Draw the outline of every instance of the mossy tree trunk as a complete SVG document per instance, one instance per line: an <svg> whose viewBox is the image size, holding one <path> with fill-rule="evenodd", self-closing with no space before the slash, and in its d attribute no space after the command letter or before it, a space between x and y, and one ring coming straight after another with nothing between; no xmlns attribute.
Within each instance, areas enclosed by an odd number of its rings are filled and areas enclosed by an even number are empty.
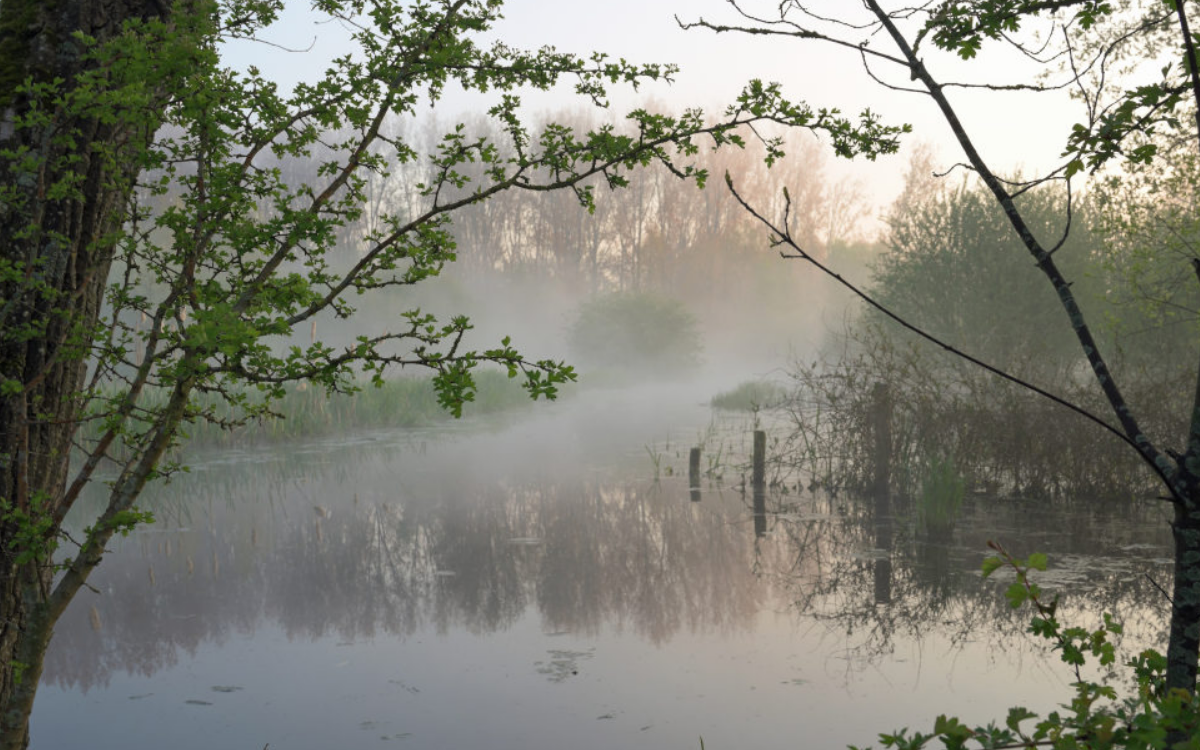
<svg viewBox="0 0 1200 750"><path fill-rule="evenodd" d="M130 19L168 18L172 0L5 0L0 6L0 227L0 443L0 679L0 748L22 748L28 745L28 721L44 652L61 608L50 603L52 572L47 555L28 554L42 543L50 549L71 502L67 492L68 463L81 406L77 398L87 373L87 353L99 316L116 240L132 189L136 159L122 158L144 149L153 134L141 112L134 120L73 112L67 107L44 109L46 101L16 87L28 80L37 86L60 81L67 89L90 69L78 33L105 43Z"/></svg>

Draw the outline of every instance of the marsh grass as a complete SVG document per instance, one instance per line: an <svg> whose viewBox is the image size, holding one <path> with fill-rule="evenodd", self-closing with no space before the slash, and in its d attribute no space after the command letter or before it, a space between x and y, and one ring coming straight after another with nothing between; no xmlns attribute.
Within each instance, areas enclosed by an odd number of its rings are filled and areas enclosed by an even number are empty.
<svg viewBox="0 0 1200 750"><path fill-rule="evenodd" d="M725 410L755 412L761 409L769 409L777 407L786 401L788 393L783 385L771 381L749 380L741 383L731 390L721 392L713 396L710 403L712 407Z"/></svg>
<svg viewBox="0 0 1200 750"><path fill-rule="evenodd" d="M199 397L196 405L219 421L199 419L184 427L188 447L222 447L284 441L360 429L421 427L452 419L451 415L438 404L432 381L425 378L399 378L384 382L380 387L365 383L356 393L328 395L323 389L302 384L270 407L278 416L253 420L232 429L218 422L238 420L239 415L225 402ZM473 401L464 409L467 415L491 414L516 408L532 402L517 380L510 380L504 372L488 370L475 373L478 390ZM81 437L85 444L96 436L86 433Z"/></svg>

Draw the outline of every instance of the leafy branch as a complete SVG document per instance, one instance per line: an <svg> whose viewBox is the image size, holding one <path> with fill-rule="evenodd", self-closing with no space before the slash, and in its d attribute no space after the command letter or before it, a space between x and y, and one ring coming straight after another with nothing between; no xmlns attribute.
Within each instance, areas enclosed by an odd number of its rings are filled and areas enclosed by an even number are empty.
<svg viewBox="0 0 1200 750"><path fill-rule="evenodd" d="M1171 746L1176 750L1200 748L1200 703L1189 691L1165 688L1166 659L1154 650L1145 650L1125 662L1133 687L1123 699L1110 683L1117 656L1114 639L1123 633L1122 626L1106 613L1100 628L1065 627L1058 621L1058 596L1047 601L1045 591L1034 581L1030 573L1047 570L1048 560L1045 554L1033 553L1024 559L1016 558L997 542L988 542L995 555L984 560L982 570L985 579L1004 569L1015 574L1004 595L1014 609L1029 605L1033 611L1028 632L1046 641L1075 675L1072 700L1044 717L1022 706L1010 708L1003 723L971 726L943 714L936 719L931 732L910 732L907 728L879 735L883 747L898 750L921 750L937 739L946 750L1010 750L1049 747L1067 750L1098 750L1166 748L1171 736L1191 738ZM1107 670L1100 681L1085 679L1081 671L1091 658Z"/></svg>

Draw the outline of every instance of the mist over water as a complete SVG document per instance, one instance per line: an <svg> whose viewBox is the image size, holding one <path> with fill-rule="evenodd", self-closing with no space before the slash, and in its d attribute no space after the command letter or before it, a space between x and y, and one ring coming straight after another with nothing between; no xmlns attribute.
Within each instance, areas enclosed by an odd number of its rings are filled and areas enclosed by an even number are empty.
<svg viewBox="0 0 1200 750"><path fill-rule="evenodd" d="M1016 703L1043 710L1057 705L1073 677L1027 636L1025 614L1008 610L999 584L978 575L989 539L1051 556L1046 585L1064 590L1063 620L1087 627L1108 611L1126 623L1128 649L1159 642L1163 603L1151 581L1169 578L1169 531L1162 508L1150 502L1094 503L1092 497L1034 497L1038 477L960 487L961 501L934 522L909 492L882 499L819 475L798 448L801 438L838 431L837 451L871 437L853 408L810 415L796 407L730 412L710 408L712 396L749 381L805 382L795 363L808 365L809 385L839 371L821 361L824 351L876 354L846 332L862 320L841 294L800 261L782 261L723 193L683 186L656 172L626 191L602 195L591 217L571 194L498 199L466 211L455 226L458 260L404 293L365 296L352 319L325 318L278 346L319 341L337 349L394 327L407 310L471 317L463 347L485 350L507 336L526 357L575 361L580 383L563 387L561 401L480 417L418 429L342 429L293 441L214 450L183 449L190 472L150 491L143 503L159 520L120 540L56 629L33 721L34 747L191 748L235 747L614 748L707 747L833 747L870 744L882 730L929 724L941 712L984 723ZM806 248L855 281L865 281L879 249L851 231L855 214L820 177L821 159L799 146L800 166L787 174ZM747 484L754 430L768 432L769 485L759 513ZM840 370L845 395L870 393L870 355ZM773 185L743 162L747 194L778 209ZM931 455L909 453L895 467L919 488ZM939 382L897 367L897 382L921 396ZM700 477L688 477L688 450L701 447ZM936 420L922 426L931 434L962 436ZM906 404L919 417L934 413L927 400ZM336 263L354 262L351 237ZM855 466L850 450L830 460Z"/></svg>
<svg viewBox="0 0 1200 750"><path fill-rule="evenodd" d="M1166 527L1152 511L1092 509L1087 519L1061 522L1071 508L976 499L967 504L954 538L909 536L903 507L881 517L867 504L782 486L771 488L766 533L758 537L749 496L739 487L755 419L709 409L707 382L588 390L526 413L423 430L377 431L281 446L192 456L193 469L147 499L160 521L118 541L94 580L98 593L79 597L56 631L33 724L35 747L76 747L102 721L101 748L376 747L385 742L424 748L689 747L703 735L706 747L839 746L949 710L987 719L997 701L1052 705L1070 677L1047 666L994 586L976 574L988 537L1015 538L1041 528L1036 546L1064 563L1055 570L1074 588L1066 606L1083 617L1111 610L1127 617L1138 639L1157 635L1136 616L1156 606L1142 573L1165 571ZM703 478L699 503L688 492L687 449L702 442L707 456L721 454L723 482ZM67 708L80 718L69 726L53 719Z"/></svg>

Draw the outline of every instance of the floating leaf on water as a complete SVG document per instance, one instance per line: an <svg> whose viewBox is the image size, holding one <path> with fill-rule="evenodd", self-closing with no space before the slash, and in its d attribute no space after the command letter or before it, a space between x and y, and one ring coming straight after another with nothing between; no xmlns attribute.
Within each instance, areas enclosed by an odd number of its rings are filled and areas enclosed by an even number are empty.
<svg viewBox="0 0 1200 750"><path fill-rule="evenodd" d="M548 663L540 661L534 663L539 674L546 675L551 682L561 682L570 677L578 674L578 660L589 658L594 655L594 648L586 651L556 650L547 651L551 658Z"/></svg>
<svg viewBox="0 0 1200 750"><path fill-rule="evenodd" d="M219 685L217 686L212 686L211 689L213 692L226 693L231 693L239 691L243 689L242 687L238 686L225 686Z"/></svg>
<svg viewBox="0 0 1200 750"><path fill-rule="evenodd" d="M196 699L189 699L185 701L185 704L194 705L205 706L209 706L214 705L210 702Z"/></svg>

